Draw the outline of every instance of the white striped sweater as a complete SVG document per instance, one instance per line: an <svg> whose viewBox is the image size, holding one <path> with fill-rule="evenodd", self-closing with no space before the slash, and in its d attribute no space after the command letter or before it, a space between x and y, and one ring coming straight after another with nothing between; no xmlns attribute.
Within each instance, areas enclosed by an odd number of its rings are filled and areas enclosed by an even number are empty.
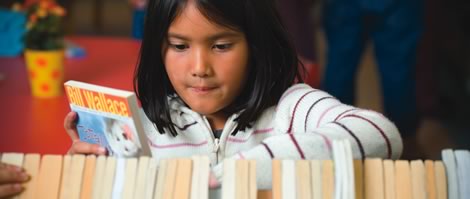
<svg viewBox="0 0 470 199"><path fill-rule="evenodd" d="M215 139L207 119L202 115L193 111L184 105L179 98L171 98L170 103L172 120L175 124L178 136L174 137L168 133L164 134L158 133L154 125L145 116L143 121L146 134L149 140L152 156L158 160L164 158L187 157L194 155L206 155L210 157L214 173L220 182L222 175L222 162L223 158L252 159L257 159L257 179L258 187L264 189L271 187L271 162L272 158L285 159L328 159L332 157L331 144L333 139L348 139L352 144L354 158L376 157L398 159L403 149L401 138L395 125L381 114L373 111L356 108L342 103L327 93L313 88L305 84L296 84L288 89L281 98L277 106L267 109L252 127L238 133L234 136L230 135L237 123L233 121L237 114L232 115L227 121L222 132L220 139Z"/></svg>

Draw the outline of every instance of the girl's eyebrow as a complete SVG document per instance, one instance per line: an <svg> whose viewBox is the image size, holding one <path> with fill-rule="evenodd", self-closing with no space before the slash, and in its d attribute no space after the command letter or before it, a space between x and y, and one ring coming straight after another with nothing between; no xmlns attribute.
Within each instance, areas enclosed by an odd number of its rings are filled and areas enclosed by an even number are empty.
<svg viewBox="0 0 470 199"><path fill-rule="evenodd" d="M242 36L241 34L237 32L225 31L224 32L220 32L209 36L205 38L205 40L210 41L219 40L217 39L223 38L234 37L238 37ZM190 37L180 34L172 32L169 32L168 34L168 38L174 38L183 40L187 40L187 41L191 40Z"/></svg>

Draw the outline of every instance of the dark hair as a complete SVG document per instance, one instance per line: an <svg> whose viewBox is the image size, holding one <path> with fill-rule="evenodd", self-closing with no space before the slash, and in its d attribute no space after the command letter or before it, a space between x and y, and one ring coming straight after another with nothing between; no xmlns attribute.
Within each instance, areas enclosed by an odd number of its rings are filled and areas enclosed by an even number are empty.
<svg viewBox="0 0 470 199"><path fill-rule="evenodd" d="M290 42L286 31L277 12L274 0L194 0L198 10L211 21L219 25L241 32L245 35L249 49L249 61L247 82L243 91L229 107L224 108L225 113L231 114L243 110L237 119L238 125L232 134L251 126L264 110L276 104L284 91L296 81L302 82L298 69L299 62L293 46ZM177 134L171 118L168 97L176 93L170 82L164 64L162 47L167 37L167 33L170 25L187 4L187 0L150 0L148 5L139 62L135 72L134 83L134 89L141 102L144 111L148 117L155 125L160 133L165 133L164 128L168 129L172 135L176 136Z"/></svg>

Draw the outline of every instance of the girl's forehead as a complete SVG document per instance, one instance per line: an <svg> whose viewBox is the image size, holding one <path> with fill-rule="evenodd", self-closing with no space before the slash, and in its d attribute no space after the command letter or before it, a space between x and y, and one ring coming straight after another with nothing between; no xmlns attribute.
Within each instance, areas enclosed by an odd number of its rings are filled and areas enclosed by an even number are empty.
<svg viewBox="0 0 470 199"><path fill-rule="evenodd" d="M182 9L180 13L178 14L170 25L168 30L168 34L174 33L181 34L189 34L193 36L212 34L223 32L229 32L238 33L238 31L235 31L224 26L220 25L206 17L199 9L195 3L188 2Z"/></svg>
<svg viewBox="0 0 470 199"><path fill-rule="evenodd" d="M206 28L216 28L217 25L213 23L205 16L204 16L194 3L189 3L188 1L188 4L182 8L181 12L178 14L170 25L170 29L175 28L195 27Z"/></svg>

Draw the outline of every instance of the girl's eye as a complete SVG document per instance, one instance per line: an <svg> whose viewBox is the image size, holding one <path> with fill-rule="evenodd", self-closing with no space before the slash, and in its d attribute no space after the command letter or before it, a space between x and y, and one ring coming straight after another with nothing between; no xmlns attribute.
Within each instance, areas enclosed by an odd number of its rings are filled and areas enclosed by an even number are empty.
<svg viewBox="0 0 470 199"><path fill-rule="evenodd" d="M172 48L173 48L179 51L182 51L190 47L184 44L171 44Z"/></svg>
<svg viewBox="0 0 470 199"><path fill-rule="evenodd" d="M217 49L215 50L225 51L231 48L232 46L232 44L217 44L216 46L215 44L213 48Z"/></svg>

